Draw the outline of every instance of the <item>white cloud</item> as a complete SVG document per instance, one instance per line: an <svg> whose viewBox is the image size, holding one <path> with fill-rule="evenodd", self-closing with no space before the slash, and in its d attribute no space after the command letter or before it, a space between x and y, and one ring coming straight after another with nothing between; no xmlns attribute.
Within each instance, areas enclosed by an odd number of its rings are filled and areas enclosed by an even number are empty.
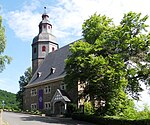
<svg viewBox="0 0 150 125"><path fill-rule="evenodd" d="M101 0L55 0L56 2L52 6L51 2L47 1L48 4L47 9L47 13L49 14L53 27L53 32L54 34L60 41L65 39L72 40L71 38L74 37L78 37L77 38L81 37L81 31L83 22L93 14L96 12L110 17L113 18L116 23L120 22L120 21L123 16L123 14L129 12L129 11L142 12L144 15L149 13L150 9L148 5L149 1L147 0L142 1L132 0L133 1L128 0L124 1L120 0L109 0L105 1ZM16 35L18 37L25 41L32 40L32 39L38 32L38 25L41 20L41 14L36 10L43 8L42 5L41 7L43 1L41 0L33 0L29 3L31 4L25 3L22 10L17 10L7 13L7 20L10 27L11 28L12 28Z"/></svg>
<svg viewBox="0 0 150 125"><path fill-rule="evenodd" d="M15 33L17 37L24 41L32 40L33 36L37 35L38 31L38 26L40 18L41 15L37 12L35 11L39 4L38 2L33 1L33 3L31 3L31 4L27 6L28 5L24 5L22 10L17 10L9 12L8 13L4 15L5 20L6 19L9 26ZM35 3L35 5L32 4Z"/></svg>
<svg viewBox="0 0 150 125"><path fill-rule="evenodd" d="M35 11L36 11L37 8L41 6L41 4L42 0L33 0L28 3L27 1L23 3L23 10L30 11L30 12Z"/></svg>
<svg viewBox="0 0 150 125"><path fill-rule="evenodd" d="M31 38L37 34L38 30L38 25L39 21L37 20L41 20L39 18L39 14L34 14L34 18L31 17L33 17L33 13L32 13L29 11L20 12L18 11L14 11L16 12L11 12L9 13L7 19L8 17L8 22L9 26L13 29L17 37L18 37L25 41L26 40L30 40L30 38Z"/></svg>

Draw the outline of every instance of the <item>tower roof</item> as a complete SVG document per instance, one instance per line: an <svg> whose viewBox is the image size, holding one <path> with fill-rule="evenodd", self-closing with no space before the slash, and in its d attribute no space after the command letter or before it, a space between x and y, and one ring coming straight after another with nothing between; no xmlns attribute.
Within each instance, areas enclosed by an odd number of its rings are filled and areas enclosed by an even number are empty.
<svg viewBox="0 0 150 125"><path fill-rule="evenodd" d="M50 18L49 17L47 13L43 13L42 15L42 19L46 18Z"/></svg>
<svg viewBox="0 0 150 125"><path fill-rule="evenodd" d="M57 44L56 39L56 38L52 33L52 26L49 20L49 17L46 11L46 7L44 7L44 13L42 15L42 20L39 24L39 34L33 38L33 40L32 44L34 44L40 41L41 43L42 41L51 42Z"/></svg>
<svg viewBox="0 0 150 125"><path fill-rule="evenodd" d="M44 33L46 34L42 33L44 34L40 34L34 37L33 40L32 44L36 44L38 42L44 42L45 41L46 42L50 42L58 45L56 42L56 37L55 36L51 34L48 34Z"/></svg>

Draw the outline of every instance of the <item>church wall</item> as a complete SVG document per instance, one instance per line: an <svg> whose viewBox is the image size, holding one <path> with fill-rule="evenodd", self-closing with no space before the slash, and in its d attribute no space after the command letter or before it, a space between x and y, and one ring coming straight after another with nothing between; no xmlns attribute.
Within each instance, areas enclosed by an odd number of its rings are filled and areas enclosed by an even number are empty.
<svg viewBox="0 0 150 125"><path fill-rule="evenodd" d="M33 60L37 59L38 55L38 50L37 52L38 48L38 44L32 44L32 60Z"/></svg>
<svg viewBox="0 0 150 125"><path fill-rule="evenodd" d="M37 60L33 60L32 63L32 76L34 74L39 66L43 61L43 59L39 59Z"/></svg>
<svg viewBox="0 0 150 125"><path fill-rule="evenodd" d="M52 99L55 93L58 88L60 89L60 84L61 86L62 81L58 81L56 82L48 83L43 85L37 86L33 88L26 88L24 94L24 110L31 110L31 104L35 104L36 102L37 106L37 110L39 106L38 103L38 91L42 89L43 91L43 110L44 108L44 102L51 102ZM36 89L37 91L37 92L36 96L31 96L31 91L32 89ZM50 93L45 93L45 87L46 87L49 86L51 87L51 89Z"/></svg>
<svg viewBox="0 0 150 125"><path fill-rule="evenodd" d="M49 51L52 52L58 49L58 45L51 43L49 45Z"/></svg>
<svg viewBox="0 0 150 125"><path fill-rule="evenodd" d="M23 100L23 109L25 110L29 110L30 112L31 108L31 104L33 104L37 102L38 101L38 97L36 96L31 96L31 90L32 89L28 88L26 89L25 90Z"/></svg>
<svg viewBox="0 0 150 125"><path fill-rule="evenodd" d="M31 88L26 88L24 94L24 110L29 110L29 111L31 110L31 106L32 104L36 104L37 111L38 109L39 111L38 106L39 108L38 101L38 91L42 89L43 91L43 110L45 110L45 102L51 102L52 99L57 89L60 89L60 85L63 83L61 79L60 81L49 83L48 83L41 85ZM75 87L69 90L67 90L70 98L71 98L71 101L76 104L77 104L78 100L78 91L77 87ZM46 87L49 86L51 87L51 92L46 94L45 93L44 91L45 87ZM36 89L37 91L35 92L37 92L36 96L31 96L31 91L32 89ZM52 111L52 106L53 106L51 103L51 109Z"/></svg>
<svg viewBox="0 0 150 125"><path fill-rule="evenodd" d="M38 58L45 58L46 56L49 52L49 42L39 42L38 47ZM42 47L45 46L46 47L45 51L42 51Z"/></svg>
<svg viewBox="0 0 150 125"><path fill-rule="evenodd" d="M30 84L27 85L25 89L24 95L23 106L24 110L38 110L40 107L40 110L44 110L45 109L50 110L48 109L53 108L51 102L52 99L57 89L61 89L65 88L62 79L58 79L54 81L53 79L55 79L61 76L59 76L59 75L54 78L50 79L52 80L44 84L43 82L49 80L47 79L43 79L39 85L39 82L37 86L36 81L30 81ZM52 29L52 25L50 24L48 20L49 17L45 12L42 16L42 20L39 25L39 34L33 39L32 48L32 75L34 75L34 74L38 68L39 68L47 54L54 51L58 49L59 47L56 41L56 37L55 36L51 34ZM78 105L78 86L74 86L72 89L68 90L67 91L72 101ZM53 60L49 60L48 64L49 63L55 63L59 64L58 67L61 65L62 66L64 65L62 63L62 65L57 62L53 62ZM67 54L65 50L63 54ZM65 69L60 69L61 72L61 70L63 71ZM68 103L71 100L67 100ZM65 103L65 108L66 106L66 101ZM61 67L61 68L65 68L66 67ZM43 71L44 73L44 68ZM40 81L42 78L39 80Z"/></svg>
<svg viewBox="0 0 150 125"><path fill-rule="evenodd" d="M78 91L77 87L75 87L73 88L69 90L68 89L68 93L70 97L71 98L73 103L77 104L78 98Z"/></svg>

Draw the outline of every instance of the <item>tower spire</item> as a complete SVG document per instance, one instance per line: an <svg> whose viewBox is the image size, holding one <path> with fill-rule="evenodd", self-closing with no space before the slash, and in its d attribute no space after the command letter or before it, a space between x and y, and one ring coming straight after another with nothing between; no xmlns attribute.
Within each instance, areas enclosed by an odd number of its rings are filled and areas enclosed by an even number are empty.
<svg viewBox="0 0 150 125"><path fill-rule="evenodd" d="M42 19L47 18L49 18L48 14L47 16L47 11L45 6L44 8L44 13L42 15Z"/></svg>
<svg viewBox="0 0 150 125"><path fill-rule="evenodd" d="M47 55L49 53L58 49L58 45L56 41L56 37L52 34L52 26L48 19L49 17L46 11L46 7L44 7L44 13L42 15L42 20L39 24L39 34L35 37L34 37L32 45L32 73L33 75L43 61L44 59Z"/></svg>
<svg viewBox="0 0 150 125"><path fill-rule="evenodd" d="M46 11L46 7L44 7L44 14L48 13Z"/></svg>

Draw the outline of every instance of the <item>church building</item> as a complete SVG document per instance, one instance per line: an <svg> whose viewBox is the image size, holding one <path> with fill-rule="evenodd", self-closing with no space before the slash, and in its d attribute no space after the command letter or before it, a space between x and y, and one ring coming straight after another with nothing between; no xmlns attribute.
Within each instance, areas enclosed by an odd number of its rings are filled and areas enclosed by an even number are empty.
<svg viewBox="0 0 150 125"><path fill-rule="evenodd" d="M66 85L63 81L66 73L65 70L65 59L71 54L69 51L69 45L63 46L65 47L60 48L56 41L56 37L52 34L52 25L49 21L49 17L45 11L42 16L42 20L39 24L39 32L37 36L33 38L32 47L32 74L33 76L29 83L25 86L25 90L23 100L23 109L31 111L32 110L37 110L41 111L46 110L50 112L48 113L55 114L62 114L66 113L68 104L72 102L76 104L78 106L80 105L80 101L78 99L78 94L80 87L76 86L70 90L66 90Z"/></svg>

